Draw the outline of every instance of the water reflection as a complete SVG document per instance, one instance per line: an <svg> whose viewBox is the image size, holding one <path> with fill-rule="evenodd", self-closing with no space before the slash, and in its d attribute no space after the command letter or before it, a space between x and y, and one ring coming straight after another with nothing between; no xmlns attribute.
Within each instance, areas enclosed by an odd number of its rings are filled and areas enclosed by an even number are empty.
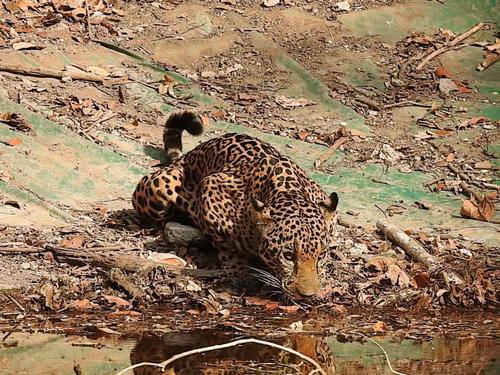
<svg viewBox="0 0 500 375"><path fill-rule="evenodd" d="M461 338L442 337L426 342L420 342L413 340L397 340L385 338L375 338L389 354L393 368L407 374L444 374L455 375L500 374L500 352L498 348L499 341L491 338L475 338L469 336ZM177 360L166 372L162 373L159 368L147 367L136 369L134 374L168 374L172 375L225 374L308 374L313 368L296 356L273 348L254 344L247 344L239 346L194 355ZM328 374L361 375L389 374L384 355L373 343L354 340L338 340L334 337L328 338L311 335L290 335L271 340L300 352L320 363ZM131 353L131 363L148 362L161 362L177 354L200 347L226 343L244 337L239 337L215 330L201 330L189 332L171 332L160 337L154 336L147 336L140 339Z"/></svg>
<svg viewBox="0 0 500 375"><path fill-rule="evenodd" d="M256 344L245 344L239 346L193 355L177 360L172 367L162 373L159 368L149 367L143 367L134 370L137 375L167 374L186 375L209 374L307 374L314 368L295 355L273 348ZM226 343L242 337L232 336L216 330L200 330L192 332L174 332L165 334L161 337L147 336L140 339L131 353L131 364L143 362L161 362L176 354L201 347ZM327 342L324 337L308 335L293 335L271 340L276 343L296 350L319 362L328 374L333 374L335 371Z"/></svg>

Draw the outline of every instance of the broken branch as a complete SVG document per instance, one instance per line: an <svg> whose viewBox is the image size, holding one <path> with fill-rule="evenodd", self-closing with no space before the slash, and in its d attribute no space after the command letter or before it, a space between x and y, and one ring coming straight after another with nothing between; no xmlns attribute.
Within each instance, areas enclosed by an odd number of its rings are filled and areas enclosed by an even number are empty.
<svg viewBox="0 0 500 375"><path fill-rule="evenodd" d="M441 54L446 52L450 49L469 37L484 27L484 23L478 23L477 25L453 39L449 44L434 51L425 57L414 70L418 71L422 69L426 65L433 59Z"/></svg>
<svg viewBox="0 0 500 375"><path fill-rule="evenodd" d="M66 78L70 78L74 80L92 81L93 82L104 83L104 77L95 74L82 71L64 71L45 68L33 67L16 65L0 63L0 71L3 71L16 74L26 75L45 78L55 78L59 79Z"/></svg>
<svg viewBox="0 0 500 375"><path fill-rule="evenodd" d="M496 53L488 53L482 62L480 62L476 68L476 70L481 71L485 70L486 69L497 62L499 59L500 61L500 54Z"/></svg>
<svg viewBox="0 0 500 375"><path fill-rule="evenodd" d="M317 168L321 165L327 160L331 158L337 149L348 140L347 137L342 137L338 139L337 139L331 147L324 153L323 153L315 163L315 167Z"/></svg>
<svg viewBox="0 0 500 375"><path fill-rule="evenodd" d="M429 268L436 268L442 266L441 262L435 257L427 252L426 249L395 225L389 223L387 220L384 219L377 221L376 226L389 240L401 248L412 258ZM447 283L451 281L457 285L464 284L463 280L457 275L451 271L442 270L442 276Z"/></svg>
<svg viewBox="0 0 500 375"><path fill-rule="evenodd" d="M197 278L214 277L221 275L223 271L201 269L175 268L151 260L123 254L104 253L96 253L88 249L84 252L76 249L60 247L50 245L46 245L45 249L54 253L58 260L71 264L88 264L110 270L117 268L127 272L136 272L141 269L152 269L157 267L161 267L165 269L170 273L174 275L180 275L189 276Z"/></svg>

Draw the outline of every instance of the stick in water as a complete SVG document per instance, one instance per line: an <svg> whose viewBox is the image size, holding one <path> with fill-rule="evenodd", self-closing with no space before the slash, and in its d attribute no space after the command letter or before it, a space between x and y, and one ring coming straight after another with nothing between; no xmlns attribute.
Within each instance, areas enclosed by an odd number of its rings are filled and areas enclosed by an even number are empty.
<svg viewBox="0 0 500 375"><path fill-rule="evenodd" d="M160 367L164 372L166 366L179 359L188 356L205 352L233 347L239 345L252 343L262 345L273 347L290 353L295 355L315 366L315 372L323 375L327 375L327 374L318 363L309 357L297 351L274 343L252 338L247 339L242 339L224 344L209 346L191 350L177 354L165 361L160 363L142 362L128 367L118 373L117 375L124 375L127 371L144 366L151 366Z"/></svg>

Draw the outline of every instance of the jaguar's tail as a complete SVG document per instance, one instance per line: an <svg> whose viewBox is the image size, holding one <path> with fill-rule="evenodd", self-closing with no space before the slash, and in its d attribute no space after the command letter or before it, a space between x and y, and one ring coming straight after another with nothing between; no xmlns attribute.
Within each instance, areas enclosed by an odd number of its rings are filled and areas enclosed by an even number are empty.
<svg viewBox="0 0 500 375"><path fill-rule="evenodd" d="M190 134L195 136L200 135L203 131L203 124L201 118L193 112L189 111L182 112L177 112L170 115L166 122L163 137L165 151L167 160L167 164L170 164L182 154L182 134L185 129Z"/></svg>

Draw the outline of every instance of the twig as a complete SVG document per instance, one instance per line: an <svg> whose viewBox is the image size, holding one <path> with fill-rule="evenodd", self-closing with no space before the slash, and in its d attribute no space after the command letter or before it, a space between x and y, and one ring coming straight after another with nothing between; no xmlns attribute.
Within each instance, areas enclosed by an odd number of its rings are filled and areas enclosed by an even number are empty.
<svg viewBox="0 0 500 375"><path fill-rule="evenodd" d="M88 4L88 0L86 0L85 3L86 18L87 24L87 30L90 39L93 39L92 31L91 29L90 14Z"/></svg>
<svg viewBox="0 0 500 375"><path fill-rule="evenodd" d="M464 173L460 171L454 166L450 163L447 164L448 169L465 181L469 182L471 179L469 176Z"/></svg>
<svg viewBox="0 0 500 375"><path fill-rule="evenodd" d="M161 368L161 372L165 370L166 366L179 359L188 356L205 352L233 347L239 345L251 343L273 347L295 355L315 366L317 372L323 375L328 375L317 362L311 358L299 352L281 345L266 341L252 338L248 339L242 339L224 344L209 346L191 350L174 355L164 362L158 363L144 362L132 365L120 371L117 375L122 375L128 371L143 366L153 366Z"/></svg>
<svg viewBox="0 0 500 375"><path fill-rule="evenodd" d="M338 139L337 139L331 147L324 153L323 153L315 163L315 167L317 168L321 165L327 160L331 158L337 149L349 139L346 137L342 137Z"/></svg>
<svg viewBox="0 0 500 375"><path fill-rule="evenodd" d="M79 364L75 364L73 368L74 371L76 375L86 375L86 374L81 368Z"/></svg>
<svg viewBox="0 0 500 375"><path fill-rule="evenodd" d="M425 186L429 188L433 185L446 179L444 177L440 177L438 178L437 178L425 184Z"/></svg>
<svg viewBox="0 0 500 375"><path fill-rule="evenodd" d="M98 125L111 119L118 116L119 114L115 112L116 113L111 113L111 114L102 118L98 120L94 123L94 126Z"/></svg>
<svg viewBox="0 0 500 375"><path fill-rule="evenodd" d="M381 207L376 204L374 206L381 211L386 219L388 218L387 214L386 213Z"/></svg>
<svg viewBox="0 0 500 375"><path fill-rule="evenodd" d="M413 101L405 100L404 101L398 102L399 103L388 104L384 106L384 109L388 109L396 107L409 106L413 106L426 108L430 108L433 106L425 104Z"/></svg>
<svg viewBox="0 0 500 375"><path fill-rule="evenodd" d="M174 38L187 33L188 32L202 27L206 25L206 23L202 23L204 24L196 25L192 26L181 32L174 35L169 35L153 39L155 41L161 40L163 39Z"/></svg>
<svg viewBox="0 0 500 375"><path fill-rule="evenodd" d="M473 181L471 183L476 186L481 187L479 188L484 188L492 190L500 190L500 185L497 185L480 181L481 182Z"/></svg>
<svg viewBox="0 0 500 375"><path fill-rule="evenodd" d="M386 351L379 343L363 334L358 332L353 332L356 334L362 337L376 345L377 347L381 349L384 355L388 366L391 372L392 373L398 375L407 375L407 374L394 370L391 363L387 352Z"/></svg>
<svg viewBox="0 0 500 375"><path fill-rule="evenodd" d="M453 39L449 44L434 51L425 57L414 70L418 71L422 69L426 65L434 58L447 51L469 37L481 29L485 24L481 22L472 28Z"/></svg>
<svg viewBox="0 0 500 375"><path fill-rule="evenodd" d="M16 299L9 294L7 292L3 291L3 294L10 300L23 312L27 311L26 310Z"/></svg>
<svg viewBox="0 0 500 375"><path fill-rule="evenodd" d="M468 184L464 182L460 182L460 187L464 193L468 194L471 196L473 196L479 203L482 199L482 196L478 193L473 190Z"/></svg>
<svg viewBox="0 0 500 375"><path fill-rule="evenodd" d="M17 247L10 247L6 248L0 247L0 254L4 253L4 254L23 253L37 253L41 252L37 249L25 247L21 248L23 247L15 248Z"/></svg>
<svg viewBox="0 0 500 375"><path fill-rule="evenodd" d="M373 100L365 96L356 96L354 99L359 102L362 103L379 112L383 110L383 106L382 106Z"/></svg>
<svg viewBox="0 0 500 375"><path fill-rule="evenodd" d="M91 73L80 71L63 71L46 68L41 68L37 67L14 65L10 64L0 63L0 71L10 72L10 73L33 76L37 77L54 78L61 79L66 77L70 78L74 80L81 80L102 83L104 82L104 77Z"/></svg>

